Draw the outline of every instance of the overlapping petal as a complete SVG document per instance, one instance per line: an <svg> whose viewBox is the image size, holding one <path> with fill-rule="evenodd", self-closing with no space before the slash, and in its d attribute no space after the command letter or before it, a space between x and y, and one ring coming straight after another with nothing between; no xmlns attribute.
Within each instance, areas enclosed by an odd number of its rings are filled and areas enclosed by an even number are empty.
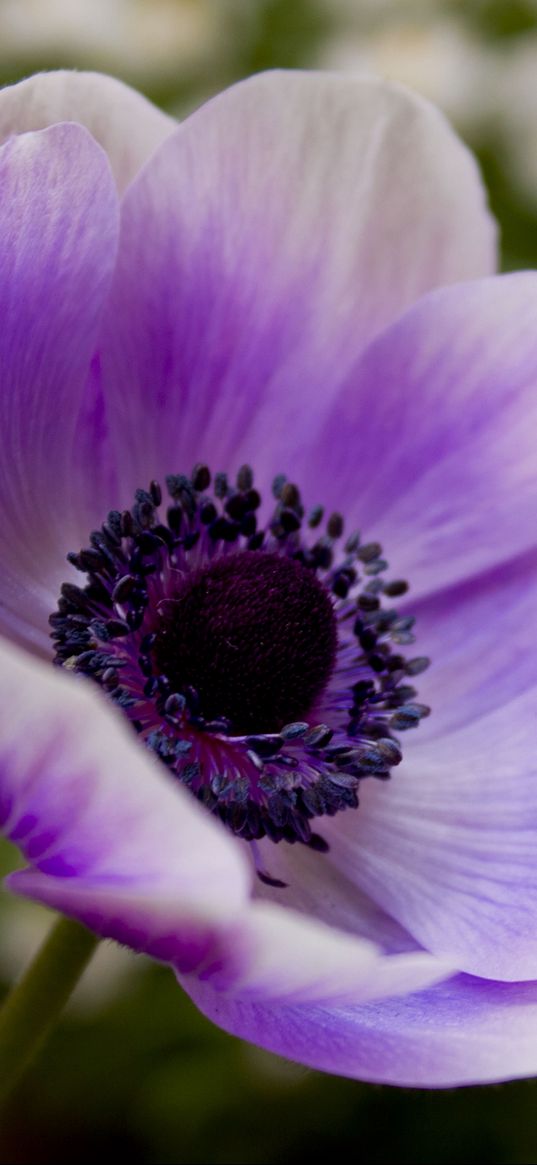
<svg viewBox="0 0 537 1165"><path fill-rule="evenodd" d="M499 565L535 546L537 399L537 274L522 273L439 290L424 298L370 347L338 397L328 422L311 448L297 451L297 476L307 481L308 494L344 511L357 526L368 524L364 535L381 539L396 575L410 578L413 596L433 592Z"/></svg>
<svg viewBox="0 0 537 1165"><path fill-rule="evenodd" d="M115 259L118 224L117 198L106 155L83 127L66 124L12 138L0 150L0 313L2 320L0 335L1 444L0 481L3 509L0 537L2 576L0 587L0 625L3 632L48 652L46 621L65 570L65 554L77 532L78 512L73 504L83 471L75 444L76 415L84 398L86 378Z"/></svg>
<svg viewBox="0 0 537 1165"><path fill-rule="evenodd" d="M111 410L115 455L122 467L122 480L130 490L148 477L189 467L193 454L228 469L250 459L262 474L292 468L298 445L308 446L352 361L367 342L421 294L441 284L490 272L494 265L494 233L473 162L436 111L403 90L372 80L323 75L275 73L254 77L214 99L186 121L152 158L124 198L118 265L102 348L103 390Z"/></svg>
<svg viewBox="0 0 537 1165"><path fill-rule="evenodd" d="M119 191L125 188L153 151L175 128L175 121L151 104L140 94L115 78L94 73L61 70L38 74L0 91L0 143L15 134L44 129L57 123L72 122L85 126L108 155Z"/></svg>
<svg viewBox="0 0 537 1165"><path fill-rule="evenodd" d="M532 628L537 625L537 549L532 549L459 584L439 590L420 601L413 601L411 591L405 607L416 616L417 645L433 662L426 675L420 678L420 689L433 713L420 727L419 737L411 743L442 749L441 738L447 743L449 733L495 711L531 690L537 692L537 656L529 647Z"/></svg>
<svg viewBox="0 0 537 1165"><path fill-rule="evenodd" d="M331 860L428 949L452 958L461 969L485 977L513 980L537 978L537 874L535 858L537 839L537 771L535 755L535 688L443 738L408 744L403 762L388 789L363 784L360 812L354 817L343 815L323 830L332 841Z"/></svg>

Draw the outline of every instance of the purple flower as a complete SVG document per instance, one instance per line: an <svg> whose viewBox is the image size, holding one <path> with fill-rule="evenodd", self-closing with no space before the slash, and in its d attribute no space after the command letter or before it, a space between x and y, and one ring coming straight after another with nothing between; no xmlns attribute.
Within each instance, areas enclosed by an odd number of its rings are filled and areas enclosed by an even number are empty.
<svg viewBox="0 0 537 1165"><path fill-rule="evenodd" d="M0 819L29 864L10 878L10 888L76 917L98 932L173 964L184 988L213 1021L247 1039L323 1070L389 1083L438 1086L526 1075L537 1067L537 916L535 751L535 380L537 369L537 282L533 273L494 278L494 234L473 162L438 114L418 98L374 80L303 74L262 75L229 90L178 126L119 83L97 76L50 73L0 94L1 440L2 665Z"/></svg>

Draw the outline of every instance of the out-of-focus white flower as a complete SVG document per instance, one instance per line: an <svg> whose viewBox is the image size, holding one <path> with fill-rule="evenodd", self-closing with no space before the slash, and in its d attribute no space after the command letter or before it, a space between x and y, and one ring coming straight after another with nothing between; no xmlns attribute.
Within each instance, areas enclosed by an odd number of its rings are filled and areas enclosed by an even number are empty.
<svg viewBox="0 0 537 1165"><path fill-rule="evenodd" d="M337 35L324 45L319 63L322 67L348 71L370 71L410 86L437 104L462 129L480 125L488 113L487 80L489 73L491 51L483 46L470 32L460 20L435 17L431 20L425 13L423 19L408 18L408 9L405 17L393 12L393 19L365 21L361 28L355 23L348 26L340 27Z"/></svg>
<svg viewBox="0 0 537 1165"><path fill-rule="evenodd" d="M211 59L215 52L221 53L225 27L224 6L211 0L133 0L7 0L0 6L0 40L3 60L17 58L66 58L67 63L109 68L142 79L158 72L160 81L168 74L177 75L179 68L192 68Z"/></svg>
<svg viewBox="0 0 537 1165"><path fill-rule="evenodd" d="M500 146L505 152L506 164L511 177L531 201L537 200L537 33L518 37L495 53L489 64L487 79L490 123L498 136Z"/></svg>
<svg viewBox="0 0 537 1165"><path fill-rule="evenodd" d="M350 72L372 72L415 89L440 107L475 149L484 139L495 141L511 179L531 201L537 200L537 33L527 33L494 42L480 39L465 20L463 12L446 16L446 4L439 0L419 0L403 4L388 0L373 4L367 0L358 6L350 0L336 0L330 9L334 16L334 34L323 46L317 61L321 67ZM537 0L531 2L537 13Z"/></svg>

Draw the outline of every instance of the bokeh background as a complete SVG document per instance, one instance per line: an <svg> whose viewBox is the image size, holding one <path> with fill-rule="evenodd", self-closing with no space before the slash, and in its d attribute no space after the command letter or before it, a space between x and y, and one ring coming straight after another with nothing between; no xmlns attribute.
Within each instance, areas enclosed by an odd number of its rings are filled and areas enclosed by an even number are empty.
<svg viewBox="0 0 537 1165"><path fill-rule="evenodd" d="M205 1021L178 989L170 970L103 943L57 1030L10 1105L0 1136L1 1162L93 1162L99 1154L126 1156L133 1163L264 1163L268 1165L338 1157L401 1165L530 1165L537 1161L537 1084L528 1082L434 1093L377 1087L326 1076L288 1063L225 1035ZM68 66L108 71L133 84L161 106L181 117L221 88L260 69L285 66L375 71L413 86L441 106L480 159L492 207L501 225L504 269L537 266L537 0L0 0L0 84L11 83L37 70ZM45 910L0 893L0 991L5 991L39 945L52 920ZM1 844L0 874L19 863L16 852Z"/></svg>

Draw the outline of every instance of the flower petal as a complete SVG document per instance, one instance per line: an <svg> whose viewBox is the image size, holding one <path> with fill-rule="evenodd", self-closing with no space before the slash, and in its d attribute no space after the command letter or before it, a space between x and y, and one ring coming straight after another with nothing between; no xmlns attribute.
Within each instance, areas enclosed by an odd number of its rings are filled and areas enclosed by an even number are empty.
<svg viewBox="0 0 537 1165"><path fill-rule="evenodd" d="M179 965L200 955L212 941L212 935L230 916L234 918L247 899L250 877L241 849L164 771L141 746L126 723L86 681L67 677L5 644L0 648L0 820L3 831L22 850L33 869L12 875L11 887L78 917L97 931L164 958L172 938Z"/></svg>
<svg viewBox="0 0 537 1165"><path fill-rule="evenodd" d="M296 455L296 479L308 482L309 494L349 515L349 520L383 543L396 575L410 578L413 595L424 595L473 576L535 546L537 399L537 274L523 273L442 289L427 296L370 347L338 399L320 439Z"/></svg>
<svg viewBox="0 0 537 1165"><path fill-rule="evenodd" d="M338 869L331 860L330 854L321 854L301 845L274 844L266 838L256 843L261 867L272 879L284 883L284 888L274 887L259 880L254 889L256 898L272 902L326 924L379 945L386 953L396 954L420 950L420 946L403 927L385 912L347 877L344 869ZM322 834L324 822L319 821L319 829Z"/></svg>
<svg viewBox="0 0 537 1165"><path fill-rule="evenodd" d="M56 585L65 577L65 555L73 539L79 540L74 512L86 464L81 464L74 446L77 411L81 405L92 350L113 267L118 231L117 196L105 154L81 126L64 125L10 139L0 150L0 316L0 395L1 403L0 490L3 512L0 546L3 570L0 586L0 626L5 633L44 651L48 650L46 620L57 595Z"/></svg>
<svg viewBox="0 0 537 1165"><path fill-rule="evenodd" d="M534 1075L537 1071L537 983L506 984L481 981L462 974L418 994L354 1008L299 1006L268 1006L215 992L212 986L193 979L181 980L198 1007L215 1023L234 1034L277 1053L320 1070L373 1082L424 1088L446 1087L500 1081Z"/></svg>
<svg viewBox="0 0 537 1165"><path fill-rule="evenodd" d="M452 965L418 950L387 957L372 943L273 904L248 902L249 876L243 848L154 763L125 725L86 682L69 679L5 645L1 650L0 685L0 822L6 835L21 848L32 867L10 876L11 889L73 915L98 932L209 979L221 990L237 989L257 998L361 1000L411 990L446 976Z"/></svg>
<svg viewBox="0 0 537 1165"><path fill-rule="evenodd" d="M329 854L319 855L301 847L261 843L262 863L271 876L288 883L286 891L262 887L262 895L380 943L386 951L411 950L414 943L451 956L460 966L479 974L511 979L537 975L537 883L534 867L537 821L533 729L537 666L533 653L527 650L528 628L535 624L537 596L535 577L536 553L510 564L478 584L466 583L420 605L426 628L422 646L438 648L431 670L420 679L420 696L433 704L433 712L416 733L404 735L405 761L388 785L366 782L362 786L360 811L318 823L321 834L332 841ZM481 726L476 719L490 713Z"/></svg>
<svg viewBox="0 0 537 1165"><path fill-rule="evenodd" d="M124 189L154 150L176 126L176 122L155 107L140 94L115 78L95 73L60 70L36 75L0 91L0 142L14 134L43 129L60 122L75 122L85 126L107 153L119 190Z"/></svg>
<svg viewBox="0 0 537 1165"><path fill-rule="evenodd" d="M427 949L454 961L461 970L488 978L511 980L537 978L537 768L535 746L535 688L443 738L408 744L404 761L387 787L364 781L358 814L344 814L322 830L331 845L331 861L405 928Z"/></svg>
<svg viewBox="0 0 537 1165"><path fill-rule="evenodd" d="M327 1002L334 1006L344 1002L358 1003L414 991L447 977L454 970L453 963L437 958L422 950L389 955L364 939L317 921L287 907L261 902L252 903L237 924L226 929L217 959L204 968L199 978L210 981L215 989L246 999L292 1003Z"/></svg>
<svg viewBox="0 0 537 1165"><path fill-rule="evenodd" d="M486 211L474 162L437 112L406 91L370 78L279 72L255 76L227 91L190 117L152 158L125 196L119 262L103 347L104 391L112 396L117 449L130 489L158 473L182 470L200 456L231 470L245 456L269 472L291 465L294 453L317 427L344 374L365 344L420 295L439 284L490 272L494 264L494 229Z"/></svg>

